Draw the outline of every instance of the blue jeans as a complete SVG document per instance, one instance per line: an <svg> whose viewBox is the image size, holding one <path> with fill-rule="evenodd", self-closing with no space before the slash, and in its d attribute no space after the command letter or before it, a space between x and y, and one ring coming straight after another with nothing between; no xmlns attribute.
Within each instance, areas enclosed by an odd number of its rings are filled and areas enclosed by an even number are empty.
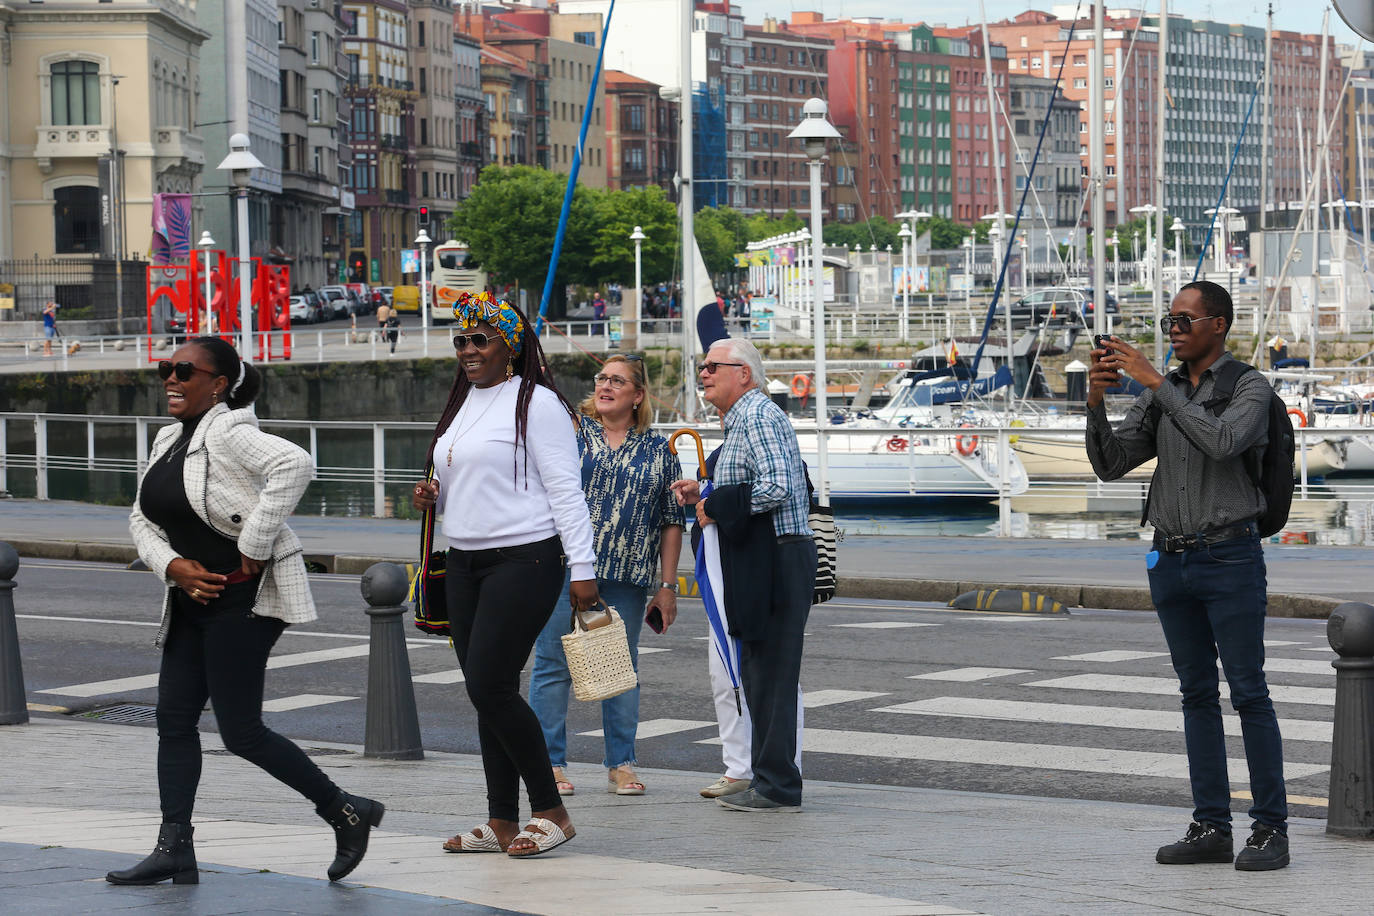
<svg viewBox="0 0 1374 916"><path fill-rule="evenodd" d="M560 638L570 629L571 611L568 595L569 576L565 576L564 587L554 612L535 642L535 660L530 683L530 703L542 727L552 766L563 767L567 765L567 711L571 682ZM609 768L635 763L635 742L639 712L639 686L601 702L605 748L604 766ZM623 582L598 579L598 589L603 600L616 609L625 623L632 662L637 672L639 639L650 589Z"/></svg>
<svg viewBox="0 0 1374 916"><path fill-rule="evenodd" d="M1253 801L1249 814L1256 823L1286 829L1287 809L1281 738L1265 678L1263 633L1267 601L1265 561L1258 538L1247 536L1174 553L1159 552L1157 564L1149 572L1151 593L1180 684L1186 746L1196 821L1229 828L1231 820L1227 757L1219 699L1218 656L1230 688L1231 704L1240 717Z"/></svg>

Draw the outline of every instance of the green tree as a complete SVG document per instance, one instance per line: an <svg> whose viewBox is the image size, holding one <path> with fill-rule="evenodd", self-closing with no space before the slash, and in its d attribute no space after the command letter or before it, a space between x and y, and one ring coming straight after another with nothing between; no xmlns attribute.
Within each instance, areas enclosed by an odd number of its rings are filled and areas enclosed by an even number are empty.
<svg viewBox="0 0 1374 916"><path fill-rule="evenodd" d="M598 206L599 212L594 250L589 265L596 278L592 285L620 281L628 286L633 284L634 258L634 243L630 238L635 226L639 226L645 237L641 244L642 279L647 285L669 279L673 274L678 252L680 235L676 208L658 185L645 188L599 192Z"/></svg>
<svg viewBox="0 0 1374 916"><path fill-rule="evenodd" d="M918 234L928 229L931 234L931 248L937 250L949 250L959 248L963 240L970 232L968 228L945 217L939 215L918 222L917 230Z"/></svg>
<svg viewBox="0 0 1374 916"><path fill-rule="evenodd" d="M545 282L568 176L528 166L488 166L469 197L461 203L449 222L455 238L463 239L484 268L504 282L515 281L537 298ZM578 184L574 194L559 264L555 289L571 283L585 283L596 276L592 266L600 210L598 193Z"/></svg>
<svg viewBox="0 0 1374 916"><path fill-rule="evenodd" d="M708 273L714 276L731 271L734 267L734 254L744 251L745 243L737 234L741 228L739 214L729 208L705 208L694 215L694 233Z"/></svg>

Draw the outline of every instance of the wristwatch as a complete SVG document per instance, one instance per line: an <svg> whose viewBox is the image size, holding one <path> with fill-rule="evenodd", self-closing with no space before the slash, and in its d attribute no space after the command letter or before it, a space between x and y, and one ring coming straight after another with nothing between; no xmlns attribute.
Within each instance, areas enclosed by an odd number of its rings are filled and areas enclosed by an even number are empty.
<svg viewBox="0 0 1374 916"><path fill-rule="evenodd" d="M679 593L679 582L675 580L671 582L665 581L661 582L661 588L669 590L676 594Z"/></svg>

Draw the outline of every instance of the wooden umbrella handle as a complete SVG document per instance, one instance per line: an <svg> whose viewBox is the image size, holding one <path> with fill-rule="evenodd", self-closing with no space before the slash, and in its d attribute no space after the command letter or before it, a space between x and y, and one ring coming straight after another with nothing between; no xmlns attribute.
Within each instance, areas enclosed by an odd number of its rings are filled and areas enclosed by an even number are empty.
<svg viewBox="0 0 1374 916"><path fill-rule="evenodd" d="M669 449L672 454L678 455L678 450L676 444L678 438L685 435L690 437L694 440L698 457L698 479L704 480L708 476L703 442L701 436L694 430L690 428L681 428L671 433L668 438Z"/></svg>

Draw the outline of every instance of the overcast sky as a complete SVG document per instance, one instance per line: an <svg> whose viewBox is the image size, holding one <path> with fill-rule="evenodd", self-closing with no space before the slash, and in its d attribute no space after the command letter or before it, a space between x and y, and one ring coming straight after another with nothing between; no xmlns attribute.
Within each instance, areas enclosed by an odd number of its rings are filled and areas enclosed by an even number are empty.
<svg viewBox="0 0 1374 916"><path fill-rule="evenodd" d="M974 2L946 0L732 0L741 7L748 22L757 24L767 15L786 21L793 11L821 11L827 18L864 17L901 18L910 21L922 21L953 26L977 21L978 7ZM1205 0L1173 0L1170 11L1189 17L1263 26L1266 7L1264 0L1230 0L1224 3ZM1323 7L1319 4L1294 0L1277 0L1274 4L1276 28L1301 32L1320 33ZM1030 7L1050 11L1055 2L1032 3L1027 0L985 0L987 15L994 21L1015 15ZM1338 42L1353 44L1359 39L1332 10L1330 27ZM1085 16L1090 8L1088 0L1082 6ZM1144 7L1157 12L1156 2ZM1116 4L1107 2L1106 9L1118 8Z"/></svg>

